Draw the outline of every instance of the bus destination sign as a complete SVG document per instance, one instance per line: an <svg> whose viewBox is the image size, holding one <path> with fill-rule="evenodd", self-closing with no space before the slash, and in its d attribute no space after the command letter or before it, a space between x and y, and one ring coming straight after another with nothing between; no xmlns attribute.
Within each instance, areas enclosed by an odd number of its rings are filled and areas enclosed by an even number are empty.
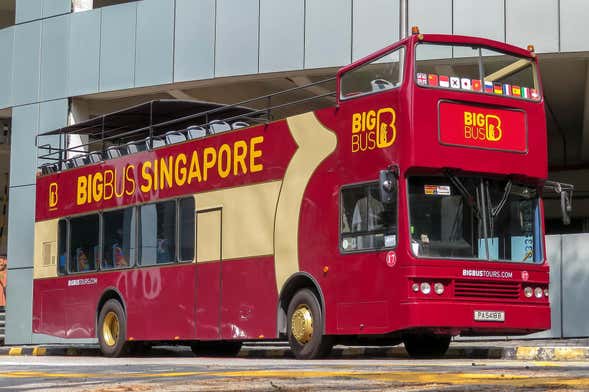
<svg viewBox="0 0 589 392"><path fill-rule="evenodd" d="M466 147L497 150L522 153L527 152L527 129L525 112L518 110L510 110L498 109L447 102L441 102L439 106L439 138L441 144Z"/></svg>

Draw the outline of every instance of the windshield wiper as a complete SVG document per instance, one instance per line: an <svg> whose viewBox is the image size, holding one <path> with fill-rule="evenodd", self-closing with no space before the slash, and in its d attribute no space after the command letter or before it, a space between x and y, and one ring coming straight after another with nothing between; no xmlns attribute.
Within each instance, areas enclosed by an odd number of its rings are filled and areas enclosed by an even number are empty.
<svg viewBox="0 0 589 392"><path fill-rule="evenodd" d="M471 207L479 219L482 220L482 215L478 203L478 199L475 203L475 199L466 188L460 179L450 172L451 171L446 170L444 174L450 179L451 183L455 186L466 201L469 207Z"/></svg>
<svg viewBox="0 0 589 392"><path fill-rule="evenodd" d="M491 215L492 217L496 217L501 211L504 207L507 202L510 193L512 188L512 183L511 179L506 183L505 188L502 197L498 204L494 207L491 207ZM489 201L490 204L491 202L490 195L488 195ZM489 188L487 184L487 192L489 192L488 188Z"/></svg>

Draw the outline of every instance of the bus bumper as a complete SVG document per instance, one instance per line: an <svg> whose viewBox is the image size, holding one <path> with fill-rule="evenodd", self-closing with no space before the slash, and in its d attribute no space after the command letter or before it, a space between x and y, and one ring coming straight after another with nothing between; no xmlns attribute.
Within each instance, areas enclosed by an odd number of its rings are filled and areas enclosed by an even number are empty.
<svg viewBox="0 0 589 392"><path fill-rule="evenodd" d="M401 307L406 315L407 324L401 329L431 329L435 332L475 336L506 335L521 335L550 329L551 325L550 317L550 308L548 304L514 304L475 302L470 303L416 301L403 303ZM503 312L504 321L495 321L487 320L483 321L475 320L476 311L488 312L493 315Z"/></svg>

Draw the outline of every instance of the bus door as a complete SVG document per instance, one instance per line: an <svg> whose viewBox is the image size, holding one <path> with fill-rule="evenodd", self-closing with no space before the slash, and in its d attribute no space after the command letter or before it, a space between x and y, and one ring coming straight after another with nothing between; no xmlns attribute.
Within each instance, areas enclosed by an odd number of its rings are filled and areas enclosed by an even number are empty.
<svg viewBox="0 0 589 392"><path fill-rule="evenodd" d="M221 234L222 226L222 208L215 208L196 212L197 231L196 240L197 280L196 291L196 333L197 339L210 340L220 339L221 276L222 270L222 238Z"/></svg>

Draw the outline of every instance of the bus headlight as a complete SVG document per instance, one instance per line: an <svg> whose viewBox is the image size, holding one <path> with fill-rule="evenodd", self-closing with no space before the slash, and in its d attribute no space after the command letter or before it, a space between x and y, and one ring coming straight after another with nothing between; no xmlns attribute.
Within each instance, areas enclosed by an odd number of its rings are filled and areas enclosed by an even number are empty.
<svg viewBox="0 0 589 392"><path fill-rule="evenodd" d="M535 297L539 299L542 298L543 294L543 292L542 288L538 287L536 287L534 291L534 293Z"/></svg>
<svg viewBox="0 0 589 392"><path fill-rule="evenodd" d="M418 292L419 290L419 285L418 283L414 283L413 282L412 287L413 292Z"/></svg>
<svg viewBox="0 0 589 392"><path fill-rule="evenodd" d="M440 295L444 293L444 286L443 284L438 282L434 284L434 292L439 295Z"/></svg>
<svg viewBox="0 0 589 392"><path fill-rule="evenodd" d="M548 287L547 289L546 287L543 291L545 296L548 297L549 295Z"/></svg>
<svg viewBox="0 0 589 392"><path fill-rule="evenodd" d="M422 282L420 288L422 293L426 295L430 293L431 292L431 288L430 284L426 282Z"/></svg>
<svg viewBox="0 0 589 392"><path fill-rule="evenodd" d="M533 294L533 291L531 287L525 287L524 290L524 294L526 298L531 298Z"/></svg>

